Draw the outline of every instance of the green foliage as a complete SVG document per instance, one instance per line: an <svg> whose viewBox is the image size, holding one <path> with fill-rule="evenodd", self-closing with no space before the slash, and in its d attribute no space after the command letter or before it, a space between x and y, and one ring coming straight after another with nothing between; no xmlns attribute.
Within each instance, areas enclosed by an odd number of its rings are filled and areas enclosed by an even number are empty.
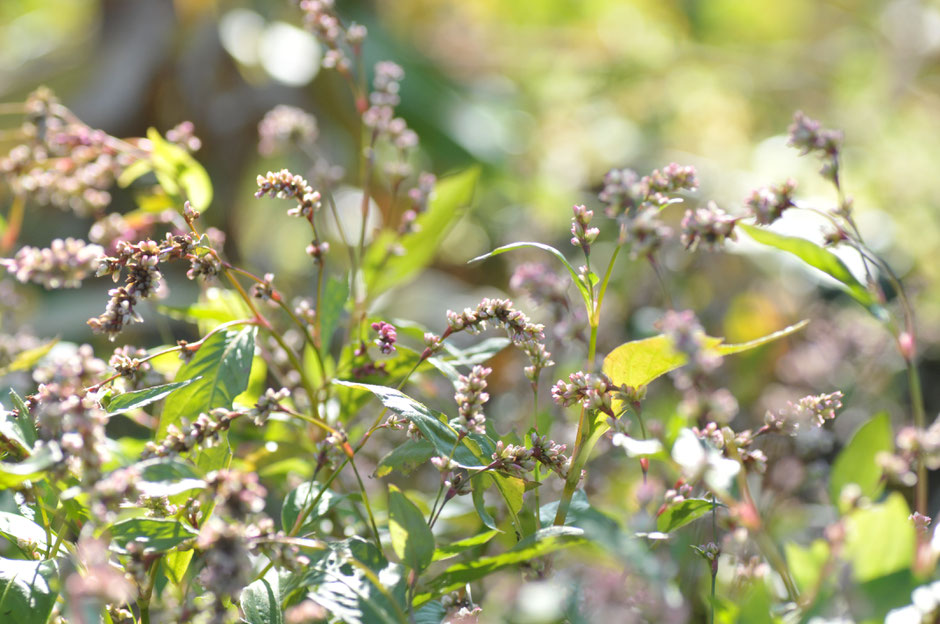
<svg viewBox="0 0 940 624"><path fill-rule="evenodd" d="M132 542L139 544L147 552L165 552L176 549L182 545L195 539L198 533L182 522L175 520L163 518L131 518L113 524L109 529L114 547L118 552L127 552L127 546Z"/></svg>
<svg viewBox="0 0 940 624"><path fill-rule="evenodd" d="M62 452L55 446L46 444L40 446L24 461L17 463L0 462L0 488L15 488L29 481L38 481L45 477L45 471L62 459Z"/></svg>
<svg viewBox="0 0 940 624"><path fill-rule="evenodd" d="M255 326L237 330L224 330L212 335L198 350L190 362L181 367L176 376L176 383L189 382L186 387L171 394L165 403L157 433L158 438L165 436L169 424L179 425L184 418L192 420L201 413L219 407L230 408L235 398L247 388L254 351Z"/></svg>
<svg viewBox="0 0 940 624"><path fill-rule="evenodd" d="M376 294L402 284L415 277L418 272L430 264L438 247L454 224L467 210L472 200L480 171L474 168L440 180L436 186L427 211L420 215L416 221L416 230L399 238L392 232L387 232L374 242L365 258L363 267L370 293ZM397 242L403 253L391 254L390 247Z"/></svg>
<svg viewBox="0 0 940 624"><path fill-rule="evenodd" d="M153 403L161 401L177 390L199 380L199 376L181 381L120 394L109 400L105 406L111 416L142 408Z"/></svg>
<svg viewBox="0 0 940 624"><path fill-rule="evenodd" d="M885 318L885 313L873 296L854 276L842 260L832 252L804 238L785 236L772 231L740 223L738 227L742 228L752 239L761 244L779 249L797 257L810 266L819 270L841 283L847 293L859 303L868 309L878 318Z"/></svg>
<svg viewBox="0 0 940 624"><path fill-rule="evenodd" d="M876 459L880 453L887 453L893 451L894 441L890 416L886 411L877 414L857 429L846 446L839 454L833 464L830 476L829 493L833 502L844 508L844 504L840 499L844 488L850 484L856 484L859 488L859 494L875 501L884 488L882 471Z"/></svg>
<svg viewBox="0 0 940 624"><path fill-rule="evenodd" d="M28 561L0 558L0 617L5 621L27 624L45 624L51 614L58 593L56 589L58 570L55 561Z"/></svg>
<svg viewBox="0 0 940 624"><path fill-rule="evenodd" d="M403 563L416 572L422 572L431 562L435 552L435 540L426 520L418 507L412 502L396 487L393 485L389 487L389 531L393 548L396 554Z"/></svg>
<svg viewBox="0 0 940 624"><path fill-rule="evenodd" d="M911 512L902 494L896 492L888 496L885 502L853 511L846 518L846 539L843 555L852 566L853 576L859 582L868 582L909 568L913 562L916 538L914 525L908 520Z"/></svg>
<svg viewBox="0 0 940 624"><path fill-rule="evenodd" d="M662 532L669 533L678 529L700 518L708 513L713 509L714 505L711 500L701 499L688 499L681 502L667 506L657 519L657 529Z"/></svg>
<svg viewBox="0 0 940 624"><path fill-rule="evenodd" d="M262 578L255 581L242 590L240 598L240 604L245 616L245 620L250 624L283 624L284 618L280 604L281 599L279 575L276 569L272 569Z"/></svg>
<svg viewBox="0 0 940 624"><path fill-rule="evenodd" d="M624 384L637 388L644 386L659 377L686 364L688 356L676 351L668 337L664 335L658 335L649 338L627 342L614 349L604 359L604 371L617 386ZM753 349L796 332L806 326L807 321L803 321L763 337L740 344L723 344L723 338L705 336L705 346L722 356L734 354Z"/></svg>

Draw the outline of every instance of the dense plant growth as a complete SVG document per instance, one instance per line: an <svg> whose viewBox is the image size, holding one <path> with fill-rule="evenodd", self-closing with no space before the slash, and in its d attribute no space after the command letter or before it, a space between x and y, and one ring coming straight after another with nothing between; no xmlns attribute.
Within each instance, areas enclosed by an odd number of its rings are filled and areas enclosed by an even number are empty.
<svg viewBox="0 0 940 624"><path fill-rule="evenodd" d="M518 264L508 285L522 300L492 297L447 313L432 327L383 315L384 302L433 263L437 248L473 203L477 169L437 177L415 166L419 137L396 112L404 71L390 60L365 68L366 28L344 22L328 0L301 0L298 14L327 50L323 63L345 81L358 125L357 214L341 214L334 192L347 175L320 150L315 118L300 109L278 105L260 123L258 149L267 156L290 151L307 161L304 175L285 169L258 176L255 195L266 219L291 219L308 232L312 278L304 284L230 261L223 232L202 225L201 214L216 207L210 178L194 156L200 144L191 123L127 140L87 126L45 88L1 112L21 115L20 142L0 162L10 201L0 244L5 270L20 283L65 290L108 277L115 283L89 327L116 346L109 352L34 336L18 323L12 282L4 282L0 383L9 388L2 411L0 616L11 622L291 622L674 622L935 621L940 596L933 583L940 545L933 536L927 472L940 466L940 430L925 415L918 372L915 315L899 277L862 239L842 174L842 136L798 112L789 130L789 145L820 163L836 199L828 209L802 202L792 179L756 191L729 213L699 196L696 170L673 163L642 176L627 168L608 172L595 204L573 206L568 249L537 242L513 242L467 262L484 263L501 254L545 260ZM896 343L909 389L907 414L866 413L845 448L821 452L812 442L852 399L835 386L762 412L732 393L721 364L750 350L799 345L810 317L742 343L708 335L694 311L678 306L661 254L676 247L704 255L745 239L798 258L859 304ZM658 333L605 348L602 327L625 322L603 315L606 297L631 287L617 272L625 263L644 263L660 280ZM88 219L87 239L54 239L45 249L17 244L23 220L43 218L49 205ZM828 222L824 245L783 234L772 227L786 211L815 211ZM157 345L127 345L123 331L155 310L184 332ZM155 303L187 278L200 286L197 299L184 308ZM506 577L519 594L492 615L479 607ZM134 192L139 209L125 214L108 211L114 186ZM622 502L613 511L594 503L596 469ZM821 464L823 481L788 486L780 475ZM860 280L833 249L854 251L866 277ZM775 520L782 505L799 508L803 523Z"/></svg>

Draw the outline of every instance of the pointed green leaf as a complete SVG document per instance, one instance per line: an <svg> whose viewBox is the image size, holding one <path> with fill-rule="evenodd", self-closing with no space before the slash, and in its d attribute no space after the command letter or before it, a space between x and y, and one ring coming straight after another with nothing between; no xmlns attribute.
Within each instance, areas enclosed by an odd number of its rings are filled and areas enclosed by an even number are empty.
<svg viewBox="0 0 940 624"><path fill-rule="evenodd" d="M250 624L283 624L284 620L283 613L280 606L281 598L280 592L279 575L277 569L272 568L264 577L253 582L242 590L240 598L240 604L245 616L245 620Z"/></svg>
<svg viewBox="0 0 940 624"><path fill-rule="evenodd" d="M858 485L862 495L874 500L880 495L884 488L881 469L876 458L881 452L890 453L894 448L894 439L890 416L887 412L880 412L858 428L832 465L829 492L832 501L838 505L844 487L853 483Z"/></svg>
<svg viewBox="0 0 940 624"><path fill-rule="evenodd" d="M29 449L33 447L37 440L37 434L35 424L28 408L23 400L15 390L10 389L9 394L14 407L18 413L15 417L11 415L20 434Z"/></svg>
<svg viewBox="0 0 940 624"><path fill-rule="evenodd" d="M171 496L193 490L199 490L205 488L206 484L199 473L187 462L179 458L154 458L135 464L134 468L138 471L139 477L136 487L144 495L150 497Z"/></svg>
<svg viewBox="0 0 940 624"><path fill-rule="evenodd" d="M914 560L916 537L914 524L909 520L910 510L902 494L895 491L883 503L853 511L846 519L846 540L842 556L852 564L854 578L859 582L870 581L909 568Z"/></svg>
<svg viewBox="0 0 940 624"><path fill-rule="evenodd" d="M399 445L381 459L376 469L375 476L380 477L386 476L394 470L399 470L402 474L407 475L415 469L429 460L435 453L434 447L428 440L409 440Z"/></svg>
<svg viewBox="0 0 940 624"><path fill-rule="evenodd" d="M508 567L532 560L558 550L587 543L582 530L574 527L547 527L523 539L510 550L498 555L475 559L471 561L454 564L427 584L427 592L415 597L415 607L419 606L436 597Z"/></svg>
<svg viewBox="0 0 940 624"><path fill-rule="evenodd" d="M178 425L185 418L192 421L201 413L217 408L230 408L235 397L247 388L253 356L256 327L252 326L238 331L230 330L221 331L211 336L197 351L190 362L179 369L175 382L192 381L189 385L176 391L167 398L161 417L157 437L164 438L170 424Z"/></svg>
<svg viewBox="0 0 940 624"><path fill-rule="evenodd" d="M287 496L284 501L281 512L282 527L285 532L291 533L299 516L317 497L324 486L317 481L303 483L292 490ZM331 490L326 490L320 498L316 507L307 516L302 527L296 534L301 535L314 528L320 520L333 508L348 497L337 494Z"/></svg>
<svg viewBox="0 0 940 624"><path fill-rule="evenodd" d="M393 548L401 561L410 568L419 573L427 567L432 561L435 549L434 537L420 509L413 503L394 485L389 485L389 531Z"/></svg>
<svg viewBox="0 0 940 624"><path fill-rule="evenodd" d="M809 265L821 271L834 278L844 286L849 295L866 308L872 309L878 304L867 288L859 282L840 258L830 251L808 240L802 238L787 236L768 230L745 224L739 223L738 227L743 229L752 239L761 244L785 251L799 258Z"/></svg>
<svg viewBox="0 0 940 624"><path fill-rule="evenodd" d="M406 282L431 263L438 248L454 224L465 213L473 198L475 188L480 172L478 168L472 168L458 174L439 180L430 199L428 210L417 217L415 230L399 238L391 232L373 242L364 260L363 266L370 295L374 295ZM391 246L397 244L404 252L399 254L390 253Z"/></svg>
<svg viewBox="0 0 940 624"><path fill-rule="evenodd" d="M29 458L22 462L14 463L0 462L0 489L15 488L27 481L37 481L45 478L45 471L62 460L62 453L58 446L46 444L31 454Z"/></svg>
<svg viewBox="0 0 940 624"><path fill-rule="evenodd" d="M434 551L433 561L435 562L450 559L488 542L501 532L497 530L489 530L469 538L463 539L438 548Z"/></svg>
<svg viewBox="0 0 940 624"><path fill-rule="evenodd" d="M39 360L43 357L59 342L58 337L38 347L24 350L17 354L9 364L0 369L0 376L3 376L11 372L25 370L30 370L35 367Z"/></svg>
<svg viewBox="0 0 940 624"><path fill-rule="evenodd" d="M320 339L324 350L328 350L333 334L338 326L344 308L349 296L349 286L345 279L332 275L327 281L323 289L322 296L317 308L320 316Z"/></svg>
<svg viewBox="0 0 940 624"><path fill-rule="evenodd" d="M0 621L22 624L45 624L48 620L55 603L57 592L53 587L57 584L57 567L55 561L31 561L0 558Z"/></svg>
<svg viewBox="0 0 940 624"><path fill-rule="evenodd" d="M603 370L616 386L624 384L638 388L647 384L659 377L686 364L688 356L675 350L668 336L662 334L648 338L627 342L617 347L604 358ZM705 336L705 346L722 356L734 354L753 349L796 332L806 326L809 322L805 320L761 338L738 344L723 344L723 338Z"/></svg>
<svg viewBox="0 0 940 624"><path fill-rule="evenodd" d="M548 252L562 262L562 263L568 271L573 282L581 293L586 305L590 302L590 293L587 287L580 278L579 274L560 251L549 245L536 242L515 242L497 248L483 255L471 259L468 263L473 263L510 251L522 248L529 247L536 248Z"/></svg>
<svg viewBox="0 0 940 624"><path fill-rule="evenodd" d="M109 417L146 406L164 399L177 390L191 384L200 378L196 378L155 386L148 388L124 393L111 398L107 406Z"/></svg>
<svg viewBox="0 0 940 624"><path fill-rule="evenodd" d="M150 128L146 134L152 145L151 160L157 179L166 192L171 195L179 195L184 199L188 199L197 211L205 211L211 203L213 194L211 181L205 169L184 149L165 140L154 128Z"/></svg>
<svg viewBox="0 0 940 624"><path fill-rule="evenodd" d="M162 518L132 518L114 524L109 528L115 550L124 554L129 543L134 542L138 543L148 552L165 552L175 549L184 543L197 537L199 533L187 525L177 520Z"/></svg>
<svg viewBox="0 0 940 624"><path fill-rule="evenodd" d="M704 499L687 499L679 503L669 506L661 513L657 519L657 528L660 532L667 533L671 532L688 524L710 512L713 506L712 501Z"/></svg>
<svg viewBox="0 0 940 624"><path fill-rule="evenodd" d="M47 535L46 530L31 520L20 515L7 512L0 512L0 534L15 544L19 541L26 542L30 542L36 545L39 549L44 550L48 547L48 538L55 539L55 535L51 533Z"/></svg>

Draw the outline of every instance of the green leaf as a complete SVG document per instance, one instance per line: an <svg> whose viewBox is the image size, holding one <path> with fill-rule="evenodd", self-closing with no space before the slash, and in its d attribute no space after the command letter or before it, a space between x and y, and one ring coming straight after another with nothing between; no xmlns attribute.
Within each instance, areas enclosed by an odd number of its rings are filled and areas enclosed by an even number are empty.
<svg viewBox="0 0 940 624"><path fill-rule="evenodd" d="M198 532L179 521L165 518L132 518L118 522L111 526L110 532L116 552L127 553L126 547L129 543L136 542L143 546L145 552L165 552L175 549L186 542L198 536Z"/></svg>
<svg viewBox="0 0 940 624"><path fill-rule="evenodd" d="M281 592L286 600L300 590L327 610L335 621L363 624L402 624L409 621L404 609L407 580L403 567L398 564L390 564L373 544L359 537L354 537L345 540L320 544L318 549L305 551L311 562L301 570L289 576L281 585Z"/></svg>
<svg viewBox="0 0 940 624"><path fill-rule="evenodd" d="M15 390L10 389L9 394L14 407L18 413L14 420L19 432L30 450L35 444L37 440L37 434L35 424L25 403Z"/></svg>
<svg viewBox="0 0 940 624"><path fill-rule="evenodd" d="M830 555L829 545L825 540L817 539L808 547L803 547L793 542L789 542L784 545L784 551L787 563L794 580L802 593L814 589L818 584L825 563Z"/></svg>
<svg viewBox="0 0 940 624"><path fill-rule="evenodd" d="M831 499L834 503L839 504L843 489L848 485L854 483L860 487L862 495L875 500L883 490L882 471L876 459L879 453L894 451L894 439L890 417L887 412L880 412L859 427L833 463L830 475L829 491Z"/></svg>
<svg viewBox="0 0 940 624"><path fill-rule="evenodd" d="M15 371L30 370L35 367L39 360L43 357L59 342L58 337L40 346L22 351L16 355L10 363L0 369L0 377Z"/></svg>
<svg viewBox="0 0 940 624"><path fill-rule="evenodd" d="M349 296L349 287L346 280L337 276L331 276L327 281L323 289L321 300L318 304L318 309L320 324L320 339L324 349L328 349L332 336L338 326L342 313Z"/></svg>
<svg viewBox="0 0 940 624"><path fill-rule="evenodd" d="M421 607L415 611L414 618L414 624L441 624L444 620L447 614L447 610L440 601L431 601L426 603Z"/></svg>
<svg viewBox="0 0 940 624"><path fill-rule="evenodd" d="M846 517L846 539L843 551L843 557L852 564L854 579L861 583L907 569L913 564L916 539L914 524L909 520L910 510L902 494L894 492L883 503L854 511Z"/></svg>
<svg viewBox="0 0 940 624"><path fill-rule="evenodd" d="M139 471L139 479L136 484L137 489L143 494L150 497L171 496L193 490L200 490L205 488L206 484L199 473L190 466L190 464L178 458L154 458L137 463L134 467Z"/></svg>
<svg viewBox="0 0 940 624"><path fill-rule="evenodd" d="M657 529L662 532L667 533L671 532L688 524L710 512L713 505L712 501L703 499L687 499L679 503L667 507L657 519Z"/></svg>
<svg viewBox="0 0 940 624"><path fill-rule="evenodd" d="M627 342L617 347L605 357L603 369L617 387L622 384L638 388L646 385L657 378L686 364L688 356L675 350L671 340L666 336L661 334L649 338ZM723 344L723 338L705 336L705 347L714 350L719 356L734 354L758 347L791 334L802 329L809 323L804 320L789 327L749 342L737 344Z"/></svg>
<svg viewBox="0 0 940 624"><path fill-rule="evenodd" d="M280 605L281 597L278 570L272 567L264 577L253 582L242 590L240 598L240 604L246 620L249 624L283 624L284 618Z"/></svg>
<svg viewBox="0 0 940 624"><path fill-rule="evenodd" d="M465 467L476 468L483 467L482 461L484 452L488 455L492 454L492 444L485 437L474 434L465 436L458 446L457 432L447 424L444 415L432 410L398 390L387 387L348 381L334 380L336 384L369 391L376 395L387 408L414 423L426 440L430 441L439 456L450 457L456 446L456 451L453 456L455 461Z"/></svg>
<svg viewBox="0 0 940 624"><path fill-rule="evenodd" d="M806 239L782 235L772 231L745 224L739 222L738 227L743 229L752 239L761 244L785 251L799 258L809 265L825 273L840 282L845 288L846 292L862 305L872 311L875 316L881 318L881 313L875 310L880 307L875 299L865 286L858 281L840 258L830 251Z"/></svg>
<svg viewBox="0 0 940 624"><path fill-rule="evenodd" d="M574 527L547 527L525 538L509 551L498 555L475 559L471 561L454 564L428 583L426 592L415 597L415 606L419 606L435 597L492 574L497 571L566 548L587 543L582 530Z"/></svg>
<svg viewBox="0 0 940 624"><path fill-rule="evenodd" d="M185 580L185 574L194 555L195 551L193 548L188 550L173 550L169 552L163 557L162 562L168 578L177 586L182 586Z"/></svg>
<svg viewBox="0 0 940 624"><path fill-rule="evenodd" d="M413 570L419 573L425 569L432 561L435 549L435 540L426 520L418 507L413 503L394 485L390 485L388 505L389 511L389 532L393 548L396 554L403 563Z"/></svg>
<svg viewBox="0 0 940 624"><path fill-rule="evenodd" d="M51 614L58 592L53 589L58 574L56 563L52 561L31 561L0 558L0 621L21 624L45 624Z"/></svg>
<svg viewBox="0 0 940 624"><path fill-rule="evenodd" d="M253 356L256 327L252 326L239 331L225 330L212 335L197 351L190 362L179 369L175 382L192 381L186 387L176 391L168 397L161 416L157 437L164 438L170 424L179 425L184 418L194 420L199 414L215 408L231 408L234 398L243 392L248 384Z"/></svg>
<svg viewBox="0 0 940 624"><path fill-rule="evenodd" d="M216 287L209 287L198 302L186 307L177 307L158 305L157 310L173 319L190 321L199 323L201 331L208 331L217 325L226 322L241 319L250 318L252 313L240 296L234 291Z"/></svg>
<svg viewBox="0 0 940 624"><path fill-rule="evenodd" d="M414 469L428 461L436 453L433 446L428 440L409 440L397 446L380 460L375 471L375 476L380 478L390 474L393 470L397 470L406 475L410 474Z"/></svg>
<svg viewBox="0 0 940 624"><path fill-rule="evenodd" d="M159 401L167 397L175 391L189 385L200 378L196 378L155 386L148 388L124 393L111 398L107 406L109 417L146 406Z"/></svg>
<svg viewBox="0 0 940 624"><path fill-rule="evenodd" d="M37 481L44 478L46 470L62 460L62 453L57 445L44 444L23 462L15 463L0 462L0 489L15 488L27 481Z"/></svg>
<svg viewBox="0 0 940 624"><path fill-rule="evenodd" d="M188 199L196 210L205 211L211 203L213 194L211 181L205 169L184 149L163 139L154 128L149 128L146 136L152 143L151 159L154 171L160 184L169 195L181 195L183 199Z"/></svg>
<svg viewBox="0 0 940 624"><path fill-rule="evenodd" d="M466 211L471 202L480 172L478 168L472 168L458 174L439 180L436 185L427 210L417 218L415 231L398 238L396 233L390 232L380 237L372 243L363 264L370 295L375 295L409 280L433 261L435 252L453 225ZM390 248L397 243L405 253L391 255Z"/></svg>
<svg viewBox="0 0 940 624"><path fill-rule="evenodd" d="M449 559L457 556L477 547L487 543L501 532L497 530L489 530L469 538L453 542L447 545L439 547L434 551L433 560L435 562Z"/></svg>
<svg viewBox="0 0 940 624"><path fill-rule="evenodd" d="M151 172L153 168L151 161L147 159L142 159L133 162L123 170L117 179L118 187L125 188L144 175Z"/></svg>
<svg viewBox="0 0 940 624"><path fill-rule="evenodd" d="M281 512L282 527L285 532L291 532L301 512L316 498L323 487L321 483L313 481L303 483L291 491L285 498ZM298 534L302 534L315 528L320 519L326 515L333 507L345 500L347 496L341 496L330 490L326 490L320 498L316 507L307 516Z"/></svg>
<svg viewBox="0 0 940 624"><path fill-rule="evenodd" d="M568 271L573 282L580 291L586 306L590 305L591 295L589 289L580 278L579 274L560 251L549 245L536 242L517 242L499 247L486 254L471 259L468 263L473 263L510 251L527 247L531 247L546 251L560 260Z"/></svg>
<svg viewBox="0 0 940 624"><path fill-rule="evenodd" d="M7 512L0 512L0 534L14 544L19 541L26 542L30 542L36 545L39 549L44 550L48 548L48 538L55 539L55 535L51 533L47 535L46 530L31 520L23 516Z"/></svg>
<svg viewBox="0 0 940 624"><path fill-rule="evenodd" d="M487 528L503 533L498 527L494 518L490 515L485 506L484 493L488 482L485 478L486 474L477 474L471 477L472 497L472 501L475 509L480 519Z"/></svg>

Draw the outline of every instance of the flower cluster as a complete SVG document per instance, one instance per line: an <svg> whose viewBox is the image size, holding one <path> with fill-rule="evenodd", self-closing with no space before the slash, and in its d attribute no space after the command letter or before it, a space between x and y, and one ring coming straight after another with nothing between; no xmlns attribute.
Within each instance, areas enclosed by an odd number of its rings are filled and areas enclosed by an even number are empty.
<svg viewBox="0 0 940 624"><path fill-rule="evenodd" d="M687 210L681 222L681 242L689 251L694 251L700 246L713 251L721 247L726 239L735 240L734 226L737 220L725 212L714 203L710 201L705 208L699 208Z"/></svg>
<svg viewBox="0 0 940 624"><path fill-rule="evenodd" d="M795 403L789 402L784 409L774 412L768 411L765 416L765 426L771 430L791 435L795 435L802 425L811 424L821 428L827 421L835 418L837 409L841 409L843 394L840 390L826 394L805 396Z"/></svg>
<svg viewBox="0 0 940 624"><path fill-rule="evenodd" d="M27 116L19 131L26 141L12 148L6 156L0 159L0 175L6 178L16 193L30 198L40 204L47 204L72 211L81 216L100 214L111 202L110 188L119 174L143 153L99 130L92 129L80 121L47 89L42 88L31 94L26 102Z"/></svg>
<svg viewBox="0 0 940 624"><path fill-rule="evenodd" d="M486 377L493 372L490 368L478 365L473 367L469 375L460 375L455 385L456 390L455 401L458 406L458 413L461 420L460 425L470 431L481 434L485 433L485 417L482 407L489 399L489 395L485 390L487 386Z"/></svg>
<svg viewBox="0 0 940 624"><path fill-rule="evenodd" d="M613 385L609 378L603 373L587 373L579 371L569 375L569 383L562 380L557 381L551 391L553 399L559 406L566 407L576 404L581 404L585 409L602 411L610 416L614 416L611 405L611 393Z"/></svg>
<svg viewBox="0 0 940 624"><path fill-rule="evenodd" d="M166 132L166 140L181 147L188 152L196 152L201 148L202 142L195 134L195 125L190 121L184 121Z"/></svg>
<svg viewBox="0 0 940 624"><path fill-rule="evenodd" d="M763 225L771 224L781 217L782 213L787 209L794 206L793 196L796 186L795 180L789 179L783 184L761 188L752 192L746 201L746 206L750 215L754 217L757 223Z"/></svg>
<svg viewBox="0 0 940 624"><path fill-rule="evenodd" d="M101 476L101 467L111 458L105 428L109 417L91 394L80 394L79 389L68 383L49 382L39 386L36 394L28 398L28 406L37 426L37 432L40 439L52 445L58 444L64 456L66 469L72 474L93 483Z"/></svg>
<svg viewBox="0 0 940 624"><path fill-rule="evenodd" d="M448 334L464 330L474 334L479 333L486 329L488 323L492 323L503 327L507 332L512 342L518 346L534 341L540 341L544 339L544 325L532 323L524 313L515 309L512 302L507 299L496 299L484 298L474 311L466 307L463 312L458 313L451 310L447 311Z"/></svg>
<svg viewBox="0 0 940 624"><path fill-rule="evenodd" d="M379 321L371 324L371 328L378 333L375 343L380 349L383 354L390 355L396 351L395 344L397 340L397 335L396 328L392 325L383 321Z"/></svg>
<svg viewBox="0 0 940 624"><path fill-rule="evenodd" d="M422 172L418 177L416 186L409 190L408 194L412 207L403 213L399 227L399 234L404 234L417 231L418 227L415 222L419 215L425 212L427 209L436 184L436 178L433 174L426 172Z"/></svg>
<svg viewBox="0 0 940 624"><path fill-rule="evenodd" d="M334 68L343 73L349 73L353 65L352 60L345 49L347 45L352 47L354 51L358 50L366 36L366 27L356 24L351 24L348 28L344 27L340 19L335 12L335 0L299 0L298 5L303 12L305 25L311 30L326 47L327 51L322 62L323 66L329 68Z"/></svg>
<svg viewBox="0 0 940 624"><path fill-rule="evenodd" d="M365 125L373 130L377 137L384 137L402 153L418 145L418 138L415 132L408 127L407 123L403 118L395 116L395 108L400 102L400 84L404 77L404 70L392 61L381 61L374 66L373 89L369 96L370 107L363 113L362 119ZM396 171L400 175L407 175L407 170Z"/></svg>
<svg viewBox="0 0 940 624"><path fill-rule="evenodd" d="M496 445L495 451L492 455L493 462L491 464L492 468L498 470L506 472L514 476L522 477L533 470L536 464L531 450L520 445L508 444L498 441Z"/></svg>
<svg viewBox="0 0 940 624"><path fill-rule="evenodd" d="M577 247L581 247L585 254L589 254L590 250L590 246L596 239L601 231L596 227L589 227L589 224L593 217L594 213L583 205L574 205L571 229L572 236L570 243Z"/></svg>
<svg viewBox="0 0 940 624"><path fill-rule="evenodd" d="M233 421L245 413L221 408L212 410L209 414L201 413L191 425L185 425L181 428L174 424L168 426L165 438L159 442L148 442L142 454L143 458L156 457L161 457L188 452L199 446L206 448L214 446L217 442L221 433L228 430Z"/></svg>
<svg viewBox="0 0 940 624"><path fill-rule="evenodd" d="M571 465L571 459L564 454L567 448L566 444L558 444L544 436L539 436L534 432L529 436L532 444L530 451L533 458L543 465L547 467L558 475L563 479L566 479Z"/></svg>
<svg viewBox="0 0 940 624"><path fill-rule="evenodd" d="M258 190L255 194L256 199L266 196L282 199L296 199L298 206L288 210L288 215L312 219L313 214L321 207L321 194L312 188L302 176L292 174L286 168L276 173L270 171L264 176L258 175L257 180Z"/></svg>
<svg viewBox="0 0 940 624"><path fill-rule="evenodd" d="M118 242L116 256L105 256L99 260L97 275L111 275L115 282L119 280L123 270L128 270L125 285L109 291L110 299L104 313L96 318L91 319L86 323L97 333L106 333L112 341L127 323L142 321L134 309L139 300L151 297L158 289L162 276L157 267L158 263L183 258L193 260L196 256L192 253L195 248L196 242L190 234L174 235L168 233L164 241L158 242L148 239L135 244Z"/></svg>
<svg viewBox="0 0 940 624"><path fill-rule="evenodd" d="M280 409L280 402L286 399L290 396L290 392L286 387L276 391L272 388L268 388L265 392L259 399L254 407L246 414L251 417L254 423L259 427L264 425L271 413Z"/></svg>
<svg viewBox="0 0 940 624"><path fill-rule="evenodd" d="M840 149L843 138L841 131L823 129L818 121L811 119L801 111L797 111L794 116L794 120L788 129L788 145L799 149L803 155L815 152L831 157L836 156Z"/></svg>
<svg viewBox="0 0 940 624"><path fill-rule="evenodd" d="M43 285L46 289L69 288L77 288L85 278L97 269L99 258L104 255L104 248L95 244L87 244L81 240L68 238L53 240L49 248L38 248L27 246L20 248L13 259L0 259L0 263L22 283L30 282Z"/></svg>
<svg viewBox="0 0 940 624"><path fill-rule="evenodd" d="M318 135L318 126L315 118L298 107L279 105L266 113L258 125L259 142L258 147L259 153L264 156L272 156L282 151L291 144L306 146L314 143Z"/></svg>

